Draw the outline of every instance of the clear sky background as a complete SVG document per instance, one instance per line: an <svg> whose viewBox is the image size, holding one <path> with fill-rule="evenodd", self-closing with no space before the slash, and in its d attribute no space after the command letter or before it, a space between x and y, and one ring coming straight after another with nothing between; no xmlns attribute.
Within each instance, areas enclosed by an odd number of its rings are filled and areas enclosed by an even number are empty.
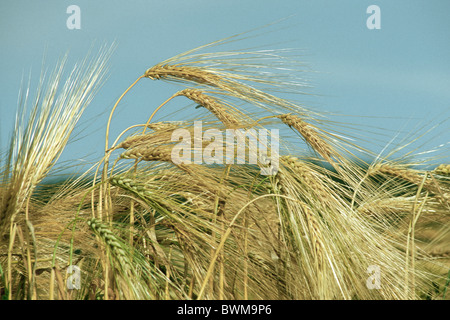
<svg viewBox="0 0 450 320"><path fill-rule="evenodd" d="M27 78L31 70L33 83L37 83L45 52L46 66L51 67L69 50L68 70L77 61L84 57L94 41L110 43L116 41L117 47L110 62L109 78L81 119L78 140L68 145L61 160L76 159L76 164L101 158L104 145L105 127L109 111L120 94L150 66L186 50L290 16L288 20L279 25L279 31L251 40L249 44L263 44L270 48L291 47L303 49L304 60L312 71L304 75L312 87L307 90L314 95L299 98L300 102L317 111L326 111L355 116L344 119L362 125L368 129L367 138L371 141L370 127L384 128L382 140L371 146L378 153L395 135L415 137L434 125L442 124L421 140L423 151L440 146L438 154L447 156L448 163L450 132L449 128L450 100L450 0L422 0L371 1L357 0L327 1L279 0L163 0L138 1L72 0L26 1L0 1L0 127L1 149L5 149L12 128L22 76ZM115 137L128 126L145 122L152 110L173 93L174 89L166 84L145 79L124 98L113 121L111 136ZM69 30L66 26L67 15L66 10L69 5L78 5L81 10L81 30ZM371 5L378 5L381 10L381 30L368 30L366 8ZM247 47L247 43L241 43L239 47Z"/></svg>

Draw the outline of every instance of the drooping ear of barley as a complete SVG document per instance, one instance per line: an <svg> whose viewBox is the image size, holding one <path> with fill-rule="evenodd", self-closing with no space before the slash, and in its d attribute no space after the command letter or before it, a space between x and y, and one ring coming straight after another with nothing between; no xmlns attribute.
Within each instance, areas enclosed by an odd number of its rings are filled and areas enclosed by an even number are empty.
<svg viewBox="0 0 450 320"><path fill-rule="evenodd" d="M120 264L121 267L125 273L130 272L132 266L132 262L128 255L124 249L124 245L118 237L114 235L114 233L104 224L94 218L87 222L91 229L98 233L100 237L110 248L114 256Z"/></svg>
<svg viewBox="0 0 450 320"><path fill-rule="evenodd" d="M184 123L181 121L173 121L167 122L161 121L163 122L154 122L147 125L147 127L155 131L160 131L167 132L172 131L176 129L182 125Z"/></svg>
<svg viewBox="0 0 450 320"><path fill-rule="evenodd" d="M145 199L147 197L151 197L152 195L152 191L148 190L144 185L136 183L133 179L120 177L119 176L115 176L110 179L111 184L114 185L118 186L126 190L128 190L134 193L140 197Z"/></svg>
<svg viewBox="0 0 450 320"><path fill-rule="evenodd" d="M172 149L168 146L158 146L156 147L144 144L130 148L119 156L123 159L133 159L145 161L158 161L162 162L171 163L184 171L189 173L193 173L192 168L189 164L181 163L177 163L173 161L172 153Z"/></svg>
<svg viewBox="0 0 450 320"><path fill-rule="evenodd" d="M330 172L323 170L325 172L318 172L312 165L306 161L302 161L295 157L291 156L283 156L279 159L284 165L291 175L295 177L299 183L299 186L303 187L301 195L303 195L302 201L313 204L315 206L329 207L344 204L344 198L350 196L345 193L345 189L332 180L331 178L325 175L325 173L330 174Z"/></svg>
<svg viewBox="0 0 450 320"><path fill-rule="evenodd" d="M296 130L313 149L316 152L320 155L327 161L331 164L333 164L332 156L336 156L336 152L332 148L321 136L320 132L315 128L301 119L296 115L289 114L285 114L278 117L285 123L285 124Z"/></svg>
<svg viewBox="0 0 450 320"><path fill-rule="evenodd" d="M297 60L282 56L290 52L287 50L280 50L242 51L207 53L194 53L206 48L218 44L224 41L217 42L196 48L180 54L161 62L146 70L143 76L153 80L166 80L194 84L204 87L213 88L223 94L237 98L269 111L275 110L282 112L288 110L312 116L321 116L314 112L306 109L290 101L268 93L271 88L277 91L292 91L299 93L301 88L305 85L303 80L299 79L296 75L300 69L294 70ZM272 69L279 71L277 74ZM290 64L285 66L282 64Z"/></svg>
<svg viewBox="0 0 450 320"><path fill-rule="evenodd" d="M213 71L206 68L185 66L175 66L164 64L166 65L157 65L147 70L144 74L144 76L153 80L164 79L176 81L184 81L190 83L194 83L220 90L223 94L233 96L237 98L251 103L259 107L269 110L277 109L282 110L293 110L300 111L301 108L290 102L259 90L240 82L233 80L231 76L225 74L217 75Z"/></svg>
<svg viewBox="0 0 450 320"><path fill-rule="evenodd" d="M109 254L109 258L113 267L113 276L115 280L116 291L119 291L119 298L124 299L157 299L157 294L158 286L163 283L164 275L141 256L140 253L128 247L127 243L115 234L116 230L96 219L92 218L87 223L92 230L96 233L101 241L107 246ZM158 285L158 280L161 282Z"/></svg>
<svg viewBox="0 0 450 320"><path fill-rule="evenodd" d="M434 173L446 176L450 176L450 165L448 164L442 164L435 168Z"/></svg>
<svg viewBox="0 0 450 320"><path fill-rule="evenodd" d="M170 149L162 147L156 147L145 145L141 145L141 146L128 149L128 150L121 154L121 158L128 159L138 159L146 161L161 161L170 162L172 161L171 156Z"/></svg>
<svg viewBox="0 0 450 320"><path fill-rule="evenodd" d="M209 110L212 113L227 127L237 127L241 122L233 115L226 110L224 106L220 104L217 100L212 97L207 95L200 90L196 89L185 89L177 93L177 95L184 96L202 106Z"/></svg>
<svg viewBox="0 0 450 320"><path fill-rule="evenodd" d="M115 149L123 148L124 149L129 149L144 145L156 145L164 143L168 143L166 142L171 140L170 139L172 132L172 130L168 131L156 131L155 133L147 134L141 135L143 134L129 136L116 146Z"/></svg>
<svg viewBox="0 0 450 320"><path fill-rule="evenodd" d="M332 134L302 120L298 115L290 114L285 114L278 116L286 126L287 125L300 134L303 139L311 148L334 168L339 175L339 179L344 180L350 188L361 191L361 182L364 178L365 175L358 163L362 161L357 158L350 158L354 157L348 149L348 143ZM343 157L344 153L347 157Z"/></svg>
<svg viewBox="0 0 450 320"><path fill-rule="evenodd" d="M424 177L417 172L411 169L407 169L387 164L380 164L372 168L370 172L373 174L377 173L381 173L381 174L398 178L418 186L420 186L424 178ZM438 186L429 178L424 181L424 188L434 193L439 194Z"/></svg>
<svg viewBox="0 0 450 320"><path fill-rule="evenodd" d="M27 123L25 123L28 100L28 90L22 97L16 119L15 130L12 137L9 150L7 167L2 176L2 185L7 186L0 207L0 235L5 233L19 211L23 209L24 204L31 195L37 184L44 178L60 156L67 143L75 125L90 102L104 79L107 61L111 53L111 48L102 48L97 56L91 59L88 57L73 69L63 85L61 86L67 55L54 70L48 79L45 75L41 77L35 99Z"/></svg>
<svg viewBox="0 0 450 320"><path fill-rule="evenodd" d="M219 76L213 74L199 68L184 66L180 66L164 64L159 64L147 70L143 75L153 80L166 79L166 78L181 79L187 81L206 85L215 87L219 84L221 80Z"/></svg>

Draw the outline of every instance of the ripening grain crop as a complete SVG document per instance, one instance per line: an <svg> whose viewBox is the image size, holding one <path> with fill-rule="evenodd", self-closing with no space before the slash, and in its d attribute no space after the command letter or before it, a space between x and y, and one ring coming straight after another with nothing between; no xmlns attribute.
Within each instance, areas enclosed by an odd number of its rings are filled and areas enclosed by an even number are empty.
<svg viewBox="0 0 450 320"><path fill-rule="evenodd" d="M301 105L284 97L284 92L301 90L303 81L294 73L302 64L290 56L291 51L280 49L253 51L219 51L220 44L240 39L238 35L178 55L151 67L143 66L142 73L123 93L112 108L105 131L104 155L92 169L75 179L68 180L43 193L37 191L45 177L52 177L52 169L66 145L73 128L104 80L111 48L101 48L97 56L89 56L64 79L63 72L64 60L48 76L41 78L34 100L30 101L28 89L23 92L9 148L4 151L0 189L0 293L3 299L297 299L445 299L448 262L450 195L448 164L435 165L435 170L421 170L401 159L375 157L372 163L358 157L358 142L345 137L346 126L328 115ZM172 139L173 130L182 129L195 133L194 121L202 121L203 129L280 129L279 169L272 175L261 175L261 167L268 165L262 158L256 164L220 163L174 163L171 152L178 142ZM134 86L138 81L151 88L152 80L175 82L181 86L167 101L142 116L148 120L123 130L119 137L110 137L111 121L125 94L132 95ZM156 122L153 117L173 99L190 115ZM196 142L192 133L193 153L207 151L210 141ZM67 270L79 269L78 284ZM381 278L369 272L374 265L381 270Z"/></svg>

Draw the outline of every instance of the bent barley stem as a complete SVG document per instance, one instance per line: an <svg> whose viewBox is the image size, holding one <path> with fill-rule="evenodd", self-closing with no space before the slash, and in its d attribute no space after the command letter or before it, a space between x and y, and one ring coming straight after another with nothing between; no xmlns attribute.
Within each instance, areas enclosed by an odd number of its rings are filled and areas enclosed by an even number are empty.
<svg viewBox="0 0 450 320"><path fill-rule="evenodd" d="M133 82L121 95L116 102L111 111L109 116L106 129L105 146L105 152L109 149L108 144L109 135L110 129L110 125L112 118L113 115L119 103L128 92L143 78L145 77L143 76L141 76Z"/></svg>
<svg viewBox="0 0 450 320"><path fill-rule="evenodd" d="M105 153L103 169L102 178L103 181L107 181L107 175L109 163L109 155L108 151L109 147L109 137L110 127L113 115L119 103L123 98L144 76L140 76L123 92L116 102L111 111L108 120L106 128L105 141ZM108 203L109 199L108 194L109 189L107 184L104 191L102 185L100 189L99 210L103 210L103 202L104 200L105 211L108 216L108 208L109 210ZM102 215L102 211L100 211L100 218ZM107 297L107 292L106 295Z"/></svg>
<svg viewBox="0 0 450 320"><path fill-rule="evenodd" d="M411 259L412 277L412 290L415 290L415 273L414 275L415 267L415 250L416 252L415 243L415 227L418 220L423 210L424 205L428 198L428 191L426 194L418 210L416 209L419 199L420 194L425 184L427 177L426 173L417 190L416 196L412 211L412 216L410 220L407 237L406 254L405 279L405 296L408 297L409 293L409 262ZM409 251L411 249L411 256L410 258Z"/></svg>
<svg viewBox="0 0 450 320"><path fill-rule="evenodd" d="M158 111L166 104L171 100L177 96L177 94L174 94L160 105L160 106L155 109L147 121L144 127L142 134L145 134L147 128L154 116L157 112Z"/></svg>

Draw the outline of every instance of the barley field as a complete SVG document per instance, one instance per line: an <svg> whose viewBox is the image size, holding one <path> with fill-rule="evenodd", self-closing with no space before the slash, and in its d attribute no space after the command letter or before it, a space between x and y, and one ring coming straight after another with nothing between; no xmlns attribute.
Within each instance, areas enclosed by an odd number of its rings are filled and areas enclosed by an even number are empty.
<svg viewBox="0 0 450 320"><path fill-rule="evenodd" d="M292 74L301 63L285 56L287 50L219 51L221 43L235 40L231 37L175 56L142 71L117 100L106 119L104 156L83 174L51 184L46 181L56 175L56 164L82 114L105 81L112 49L104 46L77 65L65 77L62 60L47 77L41 78L35 97L23 90L9 147L1 151L2 161L0 187L0 296L7 300L117 300L140 299L165 300L347 300L372 300L449 299L450 164L434 161L410 163L408 159L363 148L351 134L351 123L344 124L328 115L285 98L285 92L298 90L299 84ZM227 148L234 150L235 144L196 141L196 123L201 122L203 130L279 130L279 152L267 153L272 162L260 157L253 163L204 163L175 161L173 151L180 141L171 138L176 129L188 133L189 145L195 145L189 159L199 154L223 154ZM161 105L148 100L149 107L141 122L123 130L119 136L111 136L111 123L124 95L132 95L136 83L151 87L155 81L175 83L180 88ZM169 104L179 106L167 121L154 121L158 112ZM276 161L277 165L271 175L261 173ZM249 159L253 150L245 143L243 148ZM180 117L180 110L188 111L189 117Z"/></svg>

